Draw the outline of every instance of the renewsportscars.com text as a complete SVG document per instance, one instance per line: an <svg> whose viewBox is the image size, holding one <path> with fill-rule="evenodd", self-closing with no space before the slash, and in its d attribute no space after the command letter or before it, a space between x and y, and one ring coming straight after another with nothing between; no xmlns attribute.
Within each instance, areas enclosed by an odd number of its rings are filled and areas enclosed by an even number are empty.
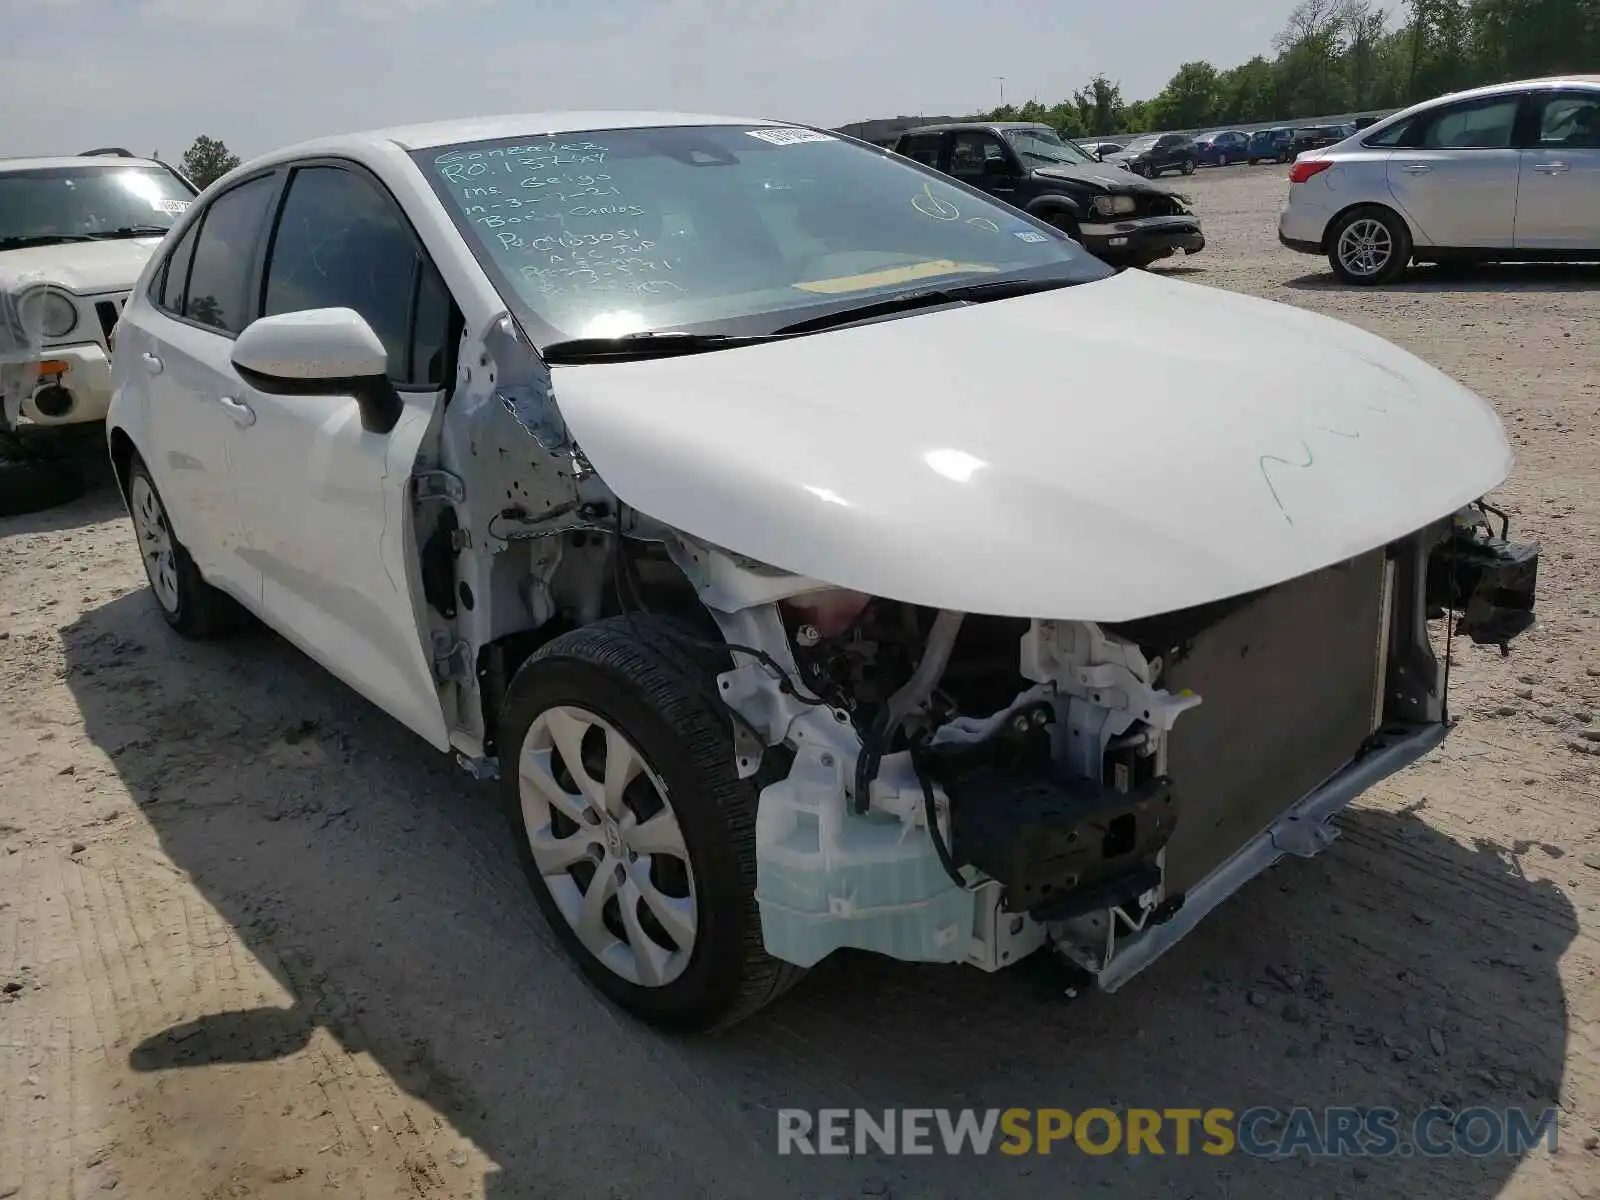
<svg viewBox="0 0 1600 1200"><path fill-rule="evenodd" d="M1257 1106L1238 1111L1226 1108L1036 1109L779 1109L776 1117L779 1154L824 1155L956 1155L1081 1153L1091 1155L1246 1155L1259 1158L1309 1157L1520 1156L1542 1144L1552 1153L1556 1152L1557 1110L1467 1108L1458 1112L1436 1105L1407 1118L1393 1108Z"/></svg>

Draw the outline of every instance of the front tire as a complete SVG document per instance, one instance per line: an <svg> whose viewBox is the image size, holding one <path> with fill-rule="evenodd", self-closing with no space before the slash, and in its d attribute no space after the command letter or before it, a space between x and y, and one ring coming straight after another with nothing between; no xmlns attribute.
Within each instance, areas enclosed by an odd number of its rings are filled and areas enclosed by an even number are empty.
<svg viewBox="0 0 1600 1200"><path fill-rule="evenodd" d="M140 555L156 604L167 624L183 637L202 641L234 630L246 621L244 610L230 597L207 584L184 546L173 534L164 504L144 461L136 455L129 464L127 487L128 504L139 546Z"/></svg>
<svg viewBox="0 0 1600 1200"><path fill-rule="evenodd" d="M1393 211L1377 206L1365 206L1353 210L1339 219L1327 235L1328 259L1334 274L1343 283L1360 286L1373 286L1392 282L1404 271L1411 257L1412 239L1404 222Z"/></svg>
<svg viewBox="0 0 1600 1200"><path fill-rule="evenodd" d="M726 1028L770 1003L806 973L766 954L754 894L757 785L737 777L729 716L717 699L715 674L729 665L727 657L686 648L700 634L665 619L613 617L565 634L540 649L518 672L507 692L499 728L501 784L506 812L536 901L560 942L594 986L619 1006L651 1024L687 1032Z"/></svg>
<svg viewBox="0 0 1600 1200"><path fill-rule="evenodd" d="M67 460L20 454L8 455L0 442L0 517L34 513L70 502L82 494L85 486L82 474L75 463Z"/></svg>

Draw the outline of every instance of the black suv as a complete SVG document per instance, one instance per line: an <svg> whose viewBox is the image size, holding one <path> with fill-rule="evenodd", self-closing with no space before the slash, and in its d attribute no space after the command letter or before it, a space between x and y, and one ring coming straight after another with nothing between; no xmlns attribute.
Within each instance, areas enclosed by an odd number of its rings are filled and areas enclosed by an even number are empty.
<svg viewBox="0 0 1600 1200"><path fill-rule="evenodd" d="M1147 178L1156 178L1169 171L1179 171L1185 175L1192 175L1195 171L1199 155L1198 147L1190 136L1179 134L1145 134L1130 140L1120 151L1105 156L1104 161L1118 163Z"/></svg>
<svg viewBox="0 0 1600 1200"><path fill-rule="evenodd" d="M1353 127L1342 125L1303 127L1294 129L1289 148L1290 158L1307 151L1334 145L1351 136L1354 131Z"/></svg>
<svg viewBox="0 0 1600 1200"><path fill-rule="evenodd" d="M929 166L1061 229L1111 265L1143 266L1180 250L1192 255L1204 248L1205 238L1187 199L1114 167L1101 164L1070 140L1061 139L1049 126L1025 123L962 123L920 127L900 135L894 151Z"/></svg>

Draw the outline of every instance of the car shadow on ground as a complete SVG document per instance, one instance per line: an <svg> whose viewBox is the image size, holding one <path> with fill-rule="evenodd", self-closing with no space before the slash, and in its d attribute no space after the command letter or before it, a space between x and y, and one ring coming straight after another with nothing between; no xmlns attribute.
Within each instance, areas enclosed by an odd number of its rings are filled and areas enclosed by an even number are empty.
<svg viewBox="0 0 1600 1200"><path fill-rule="evenodd" d="M26 514L0 517L0 539L27 534L59 532L85 527L116 518L125 512L112 467L103 440L92 446L78 446L70 457L71 463L81 472L85 485L83 493L68 503Z"/></svg>
<svg viewBox="0 0 1600 1200"><path fill-rule="evenodd" d="M560 956L520 877L496 798L264 629L201 647L173 640L142 590L89 611L62 632L70 685L91 739L108 754L166 853L294 999L293 1005L191 1015L169 1029L133 1030L135 1072L173 1073L296 1053L318 1026L375 1061L497 1164L484 1181L487 1196L734 1196L1051 1197L1102 1187L1112 1194L1258 1198L1349 1194L1491 1200L1518 1163L1510 1156L1312 1160L1178 1154L1169 1129L1164 1155L1089 1154L1063 1142L1048 1156L779 1156L776 1133L779 1108L1230 1108L1348 1105L1399 1109L1401 1133L1429 1106L1546 1109L1562 1090L1569 1015L1556 964L1576 933L1575 912L1559 890L1522 872L1530 847L1459 843L1433 830L1426 806L1396 813L1361 807L1344 818L1345 835L1319 860L1291 860L1250 885L1175 950L1116 995L1066 996L1053 972L1028 966L994 976L841 953L772 1008L718 1038L658 1036L602 1004Z"/></svg>
<svg viewBox="0 0 1600 1200"><path fill-rule="evenodd" d="M1579 292L1600 288L1600 264L1566 263L1505 263L1501 264L1471 264L1413 265L1393 283L1358 287L1342 284L1328 271L1307 274L1285 281L1283 286L1296 289L1318 291L1435 292L1440 291L1478 292L1529 292L1534 293Z"/></svg>

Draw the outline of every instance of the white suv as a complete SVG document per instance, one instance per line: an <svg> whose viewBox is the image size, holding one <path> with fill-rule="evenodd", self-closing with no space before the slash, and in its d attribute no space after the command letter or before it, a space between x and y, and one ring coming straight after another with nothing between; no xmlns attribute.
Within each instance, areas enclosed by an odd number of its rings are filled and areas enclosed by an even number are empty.
<svg viewBox="0 0 1600 1200"><path fill-rule="evenodd" d="M1327 256L1335 275L1346 283L1371 285L1394 280L1411 261L1572 261L1600 259L1600 74L1505 83L1437 98L1396 114L1335 145L1300 155L1291 169L1289 195L1280 215L1279 240L1293 250Z"/></svg>
<svg viewBox="0 0 1600 1200"><path fill-rule="evenodd" d="M132 286L162 237L193 201L197 190L173 167L114 148L70 157L0 159L0 432L26 422L43 425L77 424L104 420L111 396L110 352L113 331Z"/></svg>

